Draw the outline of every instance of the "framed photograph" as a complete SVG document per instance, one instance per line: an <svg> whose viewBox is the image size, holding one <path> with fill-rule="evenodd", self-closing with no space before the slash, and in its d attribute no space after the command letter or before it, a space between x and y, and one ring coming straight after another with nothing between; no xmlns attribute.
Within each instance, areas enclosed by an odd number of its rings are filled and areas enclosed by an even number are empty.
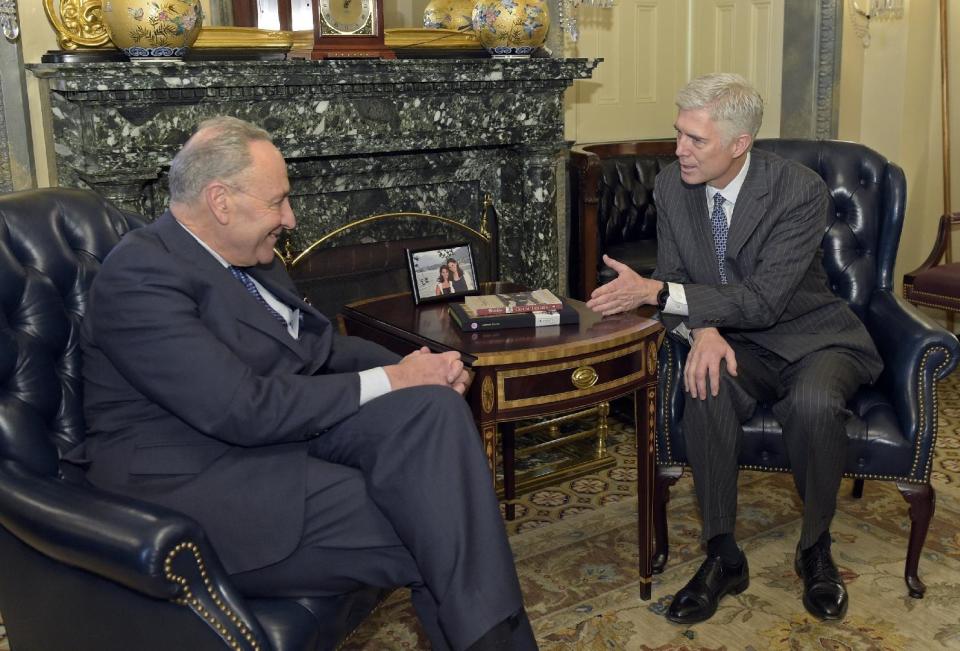
<svg viewBox="0 0 960 651"><path fill-rule="evenodd" d="M433 301L440 301L476 293L478 289L475 266L470 243L464 242L444 246L440 248L415 250L407 249L407 256L413 295L416 304Z"/></svg>

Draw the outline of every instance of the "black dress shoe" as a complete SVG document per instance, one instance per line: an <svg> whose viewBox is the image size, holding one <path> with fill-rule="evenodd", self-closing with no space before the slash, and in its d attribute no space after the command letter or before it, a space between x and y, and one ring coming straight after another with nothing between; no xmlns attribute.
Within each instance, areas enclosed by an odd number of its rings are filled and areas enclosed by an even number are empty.
<svg viewBox="0 0 960 651"><path fill-rule="evenodd" d="M848 596L844 584L827 545L816 544L810 548L801 551L798 545L795 561L795 570L804 582L803 603L806 610L815 617L822 620L838 620L844 618L848 605Z"/></svg>
<svg viewBox="0 0 960 651"><path fill-rule="evenodd" d="M719 556L707 558L684 588L677 592L666 614L666 618L674 623L691 624L705 621L715 614L720 599L727 594L739 594L749 587L749 572L746 556L741 552L739 566L724 565Z"/></svg>

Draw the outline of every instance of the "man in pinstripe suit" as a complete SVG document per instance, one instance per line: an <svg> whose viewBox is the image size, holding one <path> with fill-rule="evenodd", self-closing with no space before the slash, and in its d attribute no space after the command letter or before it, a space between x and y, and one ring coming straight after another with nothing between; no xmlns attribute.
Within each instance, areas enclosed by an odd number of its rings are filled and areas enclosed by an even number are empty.
<svg viewBox="0 0 960 651"><path fill-rule="evenodd" d="M803 605L819 619L842 619L849 600L831 555L829 527L835 509L846 444L847 401L860 385L875 380L883 367L875 348L858 317L829 289L821 260L821 243L831 202L822 178L802 165L751 148L762 119L762 99L740 75L716 73L694 79L677 94L677 160L656 179L655 194L658 211L658 260L654 278L643 278L618 261L604 257L619 277L595 291L587 305L608 315L643 305L659 305L667 329L691 342L684 373L686 397L683 426L707 543L707 558L687 585L676 594L666 616L673 622L688 624L709 619L723 595L743 592L749 585L748 562L734 539L741 423L750 417L759 401L771 404L782 427L796 486L805 505L795 567L804 582Z"/></svg>

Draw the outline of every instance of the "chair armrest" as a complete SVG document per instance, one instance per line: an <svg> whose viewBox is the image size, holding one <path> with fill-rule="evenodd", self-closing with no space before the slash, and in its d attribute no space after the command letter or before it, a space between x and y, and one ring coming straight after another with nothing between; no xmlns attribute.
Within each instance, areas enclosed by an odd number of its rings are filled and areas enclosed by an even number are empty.
<svg viewBox="0 0 960 651"><path fill-rule="evenodd" d="M957 366L960 348L956 337L887 289L874 292L865 317L865 323L884 363L884 370L877 384L891 401L898 416L903 433L915 446L919 445L921 455L926 456L930 453L936 429L937 406L936 399L936 382L944 378Z"/></svg>
<svg viewBox="0 0 960 651"><path fill-rule="evenodd" d="M263 649L271 648L260 626L230 582L200 525L184 515L170 509L79 485L69 484L57 478L36 475L17 463L9 460L0 462L0 524L26 545L58 562L87 571L150 597L177 602L193 610L221 635L239 636Z"/></svg>

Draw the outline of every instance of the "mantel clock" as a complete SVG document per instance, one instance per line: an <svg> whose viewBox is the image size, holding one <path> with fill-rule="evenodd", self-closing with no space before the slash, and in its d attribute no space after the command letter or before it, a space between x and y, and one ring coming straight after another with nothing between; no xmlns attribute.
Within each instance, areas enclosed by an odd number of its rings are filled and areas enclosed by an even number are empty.
<svg viewBox="0 0 960 651"><path fill-rule="evenodd" d="M383 0L316 0L312 3L314 40L310 58L314 59L337 58L395 58L394 52L385 46L383 24Z"/></svg>

